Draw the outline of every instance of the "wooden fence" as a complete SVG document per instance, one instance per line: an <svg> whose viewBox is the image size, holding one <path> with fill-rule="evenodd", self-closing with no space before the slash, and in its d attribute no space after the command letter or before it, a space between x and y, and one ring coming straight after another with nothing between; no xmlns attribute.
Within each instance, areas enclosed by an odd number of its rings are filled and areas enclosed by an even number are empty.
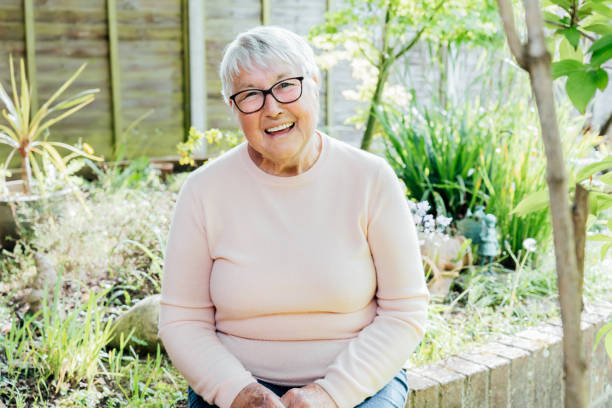
<svg viewBox="0 0 612 408"><path fill-rule="evenodd" d="M114 148L124 140L128 157L143 155L154 157L174 155L176 144L184 138L191 121L189 75L189 0L3 0L0 4L0 79L6 88L10 85L8 57L11 53L15 59L24 58L29 78L34 88L34 100L41 105L85 61L88 66L67 92L67 96L85 89L96 88L100 90L92 104L52 127L52 138L73 144L81 137L93 146L98 154L110 157ZM304 36L312 26L323 21L325 12L331 7L331 0L230 0L222 1L202 0L204 9L205 63L203 68L205 75L205 127L231 128L236 125L221 97L218 69L223 47L240 32L261 24L272 24L286 27ZM329 101L343 99L339 92L350 79L345 67L332 74L333 90L327 97L328 81L323 82L321 125L327 129L340 128L353 107L349 102L336 106ZM151 113L133 132L124 132L131 122L152 109Z"/></svg>

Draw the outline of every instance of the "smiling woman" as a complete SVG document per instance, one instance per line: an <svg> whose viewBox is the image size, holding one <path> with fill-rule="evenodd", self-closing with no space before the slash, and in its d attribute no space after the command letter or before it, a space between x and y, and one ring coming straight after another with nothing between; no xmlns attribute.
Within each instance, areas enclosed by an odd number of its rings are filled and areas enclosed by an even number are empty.
<svg viewBox="0 0 612 408"><path fill-rule="evenodd" d="M327 407L399 408L405 406L408 387L402 367L424 334L428 297L415 227L401 187L393 171L383 159L333 139L315 129L319 107L319 74L311 47L299 36L279 27L259 27L240 34L226 49L220 70L224 96L244 133L247 141L190 174L179 196L168 240L163 278L159 333L172 360L189 382L189 407L270 407L274 408Z"/></svg>

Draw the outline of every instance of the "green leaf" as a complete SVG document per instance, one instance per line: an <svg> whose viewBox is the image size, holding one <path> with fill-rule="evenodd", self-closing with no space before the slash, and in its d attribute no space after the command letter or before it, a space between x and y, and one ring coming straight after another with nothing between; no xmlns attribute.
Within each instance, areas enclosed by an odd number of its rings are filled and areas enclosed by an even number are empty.
<svg viewBox="0 0 612 408"><path fill-rule="evenodd" d="M603 245L601 249L601 253L600 256L601 260L604 260L605 256L606 258L607 253L612 247L612 243L608 243L608 244Z"/></svg>
<svg viewBox="0 0 612 408"><path fill-rule="evenodd" d="M576 182L578 183L583 181L595 174L607 169L612 168L612 155L610 155L597 162L591 164L586 166L579 171L576 177Z"/></svg>
<svg viewBox="0 0 612 408"><path fill-rule="evenodd" d="M544 189L530 194L523 199L511 212L511 214L515 213L522 217L529 215L531 213L542 210L548 207L549 203L549 199L548 190Z"/></svg>
<svg viewBox="0 0 612 408"><path fill-rule="evenodd" d="M590 240L600 242L612 242L612 237L602 234L596 234L592 235L589 235L587 238Z"/></svg>
<svg viewBox="0 0 612 408"><path fill-rule="evenodd" d="M612 360L612 335L611 335L608 333L605 340L605 348L609 358Z"/></svg>
<svg viewBox="0 0 612 408"><path fill-rule="evenodd" d="M564 59L557 62L552 62L552 74L553 80L563 76L566 76L574 72L586 70L586 66L580 62L573 59Z"/></svg>
<svg viewBox="0 0 612 408"><path fill-rule="evenodd" d="M580 37L580 33L577 28L573 27L569 27L571 28L561 29L557 31L559 32L565 36L565 37L573 47L575 49L577 49L579 44Z"/></svg>
<svg viewBox="0 0 612 408"><path fill-rule="evenodd" d="M601 23L596 23L598 24L593 24L583 27L583 30L591 32L602 35L603 36L610 34L612 34L612 25L605 24Z"/></svg>
<svg viewBox="0 0 612 408"><path fill-rule="evenodd" d="M599 181L612 186L612 172L599 176L598 179Z"/></svg>
<svg viewBox="0 0 612 408"><path fill-rule="evenodd" d="M599 67L612 58L612 45L598 50L592 53L590 63L591 66L595 67Z"/></svg>
<svg viewBox="0 0 612 408"><path fill-rule="evenodd" d="M591 2L589 6L593 9L592 10L603 16L608 18L612 18L612 9L605 3L595 2Z"/></svg>
<svg viewBox="0 0 612 408"><path fill-rule="evenodd" d="M600 192L595 191L591 191L589 195L589 205L591 214L596 214L609 208L612 207L612 194L608 194Z"/></svg>
<svg viewBox="0 0 612 408"><path fill-rule="evenodd" d="M610 46L612 46L612 35L607 35L600 38L597 40L589 47L588 52L592 53L602 49L604 49Z"/></svg>
<svg viewBox="0 0 612 408"><path fill-rule="evenodd" d="M584 60L584 56L583 52L581 48L575 49L572 47L565 37L560 37L559 50L559 56L561 60L568 59L576 60L582 63Z"/></svg>
<svg viewBox="0 0 612 408"><path fill-rule="evenodd" d="M597 87L602 91L606 89L608 82L608 75L607 73L604 69L600 68L599 69L592 71L595 81Z"/></svg>
<svg viewBox="0 0 612 408"><path fill-rule="evenodd" d="M597 40L589 47L588 52L592 54L590 62L591 66L598 67L608 60L612 58L612 34L606 35Z"/></svg>
<svg viewBox="0 0 612 408"><path fill-rule="evenodd" d="M570 9L571 5L571 4L570 0L550 0L552 3L557 5L567 11Z"/></svg>
<svg viewBox="0 0 612 408"><path fill-rule="evenodd" d="M603 326L597 333L593 349L594 352L599 344L599 343L604 335L612 330L612 322ZM610 335L606 336L609 337L609 336Z"/></svg>
<svg viewBox="0 0 612 408"><path fill-rule="evenodd" d="M543 11L543 16L544 20L546 20L554 22L558 24L561 24L561 17L560 17L554 13L547 11ZM557 28L558 26L551 25L551 28L552 27ZM551 24L547 23L548 24L550 25Z"/></svg>
<svg viewBox="0 0 612 408"><path fill-rule="evenodd" d="M566 91L571 101L578 111L584 114L588 104L596 92L597 86L592 75L584 71L579 71L569 74L566 84Z"/></svg>

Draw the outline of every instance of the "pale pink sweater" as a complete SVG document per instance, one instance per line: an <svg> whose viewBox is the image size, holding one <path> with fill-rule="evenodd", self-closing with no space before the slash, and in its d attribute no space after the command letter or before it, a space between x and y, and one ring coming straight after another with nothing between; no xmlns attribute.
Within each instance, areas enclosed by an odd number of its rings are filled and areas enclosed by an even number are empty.
<svg viewBox="0 0 612 408"><path fill-rule="evenodd" d="M340 408L353 407L380 389L396 375L424 334L428 296L414 224L399 182L389 165L383 159L323 135L322 151L317 161L308 171L293 177L276 177L263 172L251 161L244 143L192 173L180 192L167 244L162 290L159 334L171 359L197 393L222 408L228 408L239 391L257 378L273 383L299 386L315 381L329 393Z"/></svg>

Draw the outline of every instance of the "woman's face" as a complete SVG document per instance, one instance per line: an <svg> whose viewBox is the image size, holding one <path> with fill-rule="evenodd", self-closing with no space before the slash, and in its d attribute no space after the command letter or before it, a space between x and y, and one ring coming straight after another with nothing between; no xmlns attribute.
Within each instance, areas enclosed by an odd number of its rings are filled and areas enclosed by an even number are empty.
<svg viewBox="0 0 612 408"><path fill-rule="evenodd" d="M262 159L282 166L289 166L298 162L307 155L311 153L309 149L312 144L309 143L316 125L318 109L318 94L312 78L305 77L302 84L302 96L297 100L290 103L279 103L270 94L266 95L264 106L257 112L246 114L239 112L230 99L230 103L237 117L240 125L251 148L261 155ZM256 68L250 71L243 70L234 80L232 94L251 88L266 90L279 81L284 79L303 75L303 73L286 64L279 64L274 68L265 70Z"/></svg>

